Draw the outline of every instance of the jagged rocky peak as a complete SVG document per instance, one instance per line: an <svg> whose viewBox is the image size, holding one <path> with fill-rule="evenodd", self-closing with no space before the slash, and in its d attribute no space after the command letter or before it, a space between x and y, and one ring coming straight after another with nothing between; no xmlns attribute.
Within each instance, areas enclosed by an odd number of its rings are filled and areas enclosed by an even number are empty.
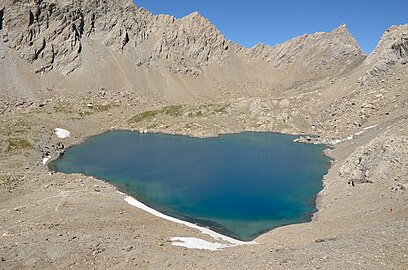
<svg viewBox="0 0 408 270"><path fill-rule="evenodd" d="M404 60L404 58L408 57L408 24L397 26L392 26L384 33L376 47L370 55L366 58L365 64L368 65L374 62L380 58L383 58L391 55L396 57L396 60Z"/></svg>
<svg viewBox="0 0 408 270"><path fill-rule="evenodd" d="M189 65L193 64L198 67L202 66L210 62L222 63L222 62L228 55L227 51L229 47L229 43L213 24L207 19L201 16L197 11L178 20L174 20L165 26L164 30L157 40L154 49L155 54L154 55L155 58L170 59L177 61L181 64ZM189 61L194 61L194 63L186 63Z"/></svg>
<svg viewBox="0 0 408 270"><path fill-rule="evenodd" d="M143 8L138 9L136 5L130 0L111 1L103 0L67 0L63 1L49 0L27 0L23 1L6 1L4 10L3 41L8 47L17 51L20 56L33 66L37 73L46 73L54 68L66 75L81 65L81 54L84 37L96 40L120 54L127 47L131 50L138 52L139 58L145 58L140 61L140 65L157 63L161 60L169 62L168 66L176 65L172 70L180 70L180 66L190 71L212 62L221 63L228 55L227 51L229 44L221 33L206 19L196 12L178 20L171 16L165 15L154 16Z"/></svg>
<svg viewBox="0 0 408 270"><path fill-rule="evenodd" d="M133 38L135 44L147 38L146 27L145 25L149 16L146 12L136 10L136 6L129 0L112 1L102 0L67 0L63 1L47 0L28 0L24 1L6 1L4 10L3 31L3 41L8 47L17 51L22 58L33 64L35 71L45 73L53 69L57 69L63 74L68 74L80 66L80 55L82 48L82 37L88 37L98 39L107 46L119 51Z"/></svg>
<svg viewBox="0 0 408 270"><path fill-rule="evenodd" d="M53 70L65 75L69 74L81 66L84 45L99 43L116 53L131 53L138 66L159 65L167 68L171 72L197 76L210 64L223 65L231 56L244 66L249 62L263 63L270 67L287 71L291 74L306 74L304 79L311 79L338 75L351 70L362 63L366 57L344 23L330 32L321 32L313 34L305 34L273 47L260 44L248 49L227 40L212 23L197 12L192 13L180 19L167 15L154 15L143 8L139 8L130 0L109 1L105 0L3 0L0 4L0 24L2 39L7 47L17 52L19 56L31 64L36 73L46 73ZM379 60L389 65L407 57L407 41L403 30L398 27L389 30L383 38L375 52L365 61L367 65ZM385 68L380 66L373 69L375 73Z"/></svg>
<svg viewBox="0 0 408 270"><path fill-rule="evenodd" d="M160 14L155 16L155 20L156 24L161 25L173 24L176 20L177 19L173 16L164 14Z"/></svg>
<svg viewBox="0 0 408 270"><path fill-rule="evenodd" d="M214 33L215 34L220 34L220 33L216 27L206 18L202 16L199 12L195 11L184 17L180 19L180 23L181 22L184 24L182 25L200 26Z"/></svg>
<svg viewBox="0 0 408 270"><path fill-rule="evenodd" d="M386 31L381 38L378 44L371 54L367 58L364 62L364 65L371 67L366 73L360 80L361 84L364 84L368 82L373 78L377 77L387 72L393 68L398 65L406 65L408 62L408 24L404 24L406 25L393 26L386 30Z"/></svg>
<svg viewBox="0 0 408 270"><path fill-rule="evenodd" d="M341 33L347 33L349 34L348 28L346 23L341 24L340 26L333 30L334 32Z"/></svg>
<svg viewBox="0 0 408 270"><path fill-rule="evenodd" d="M260 43L249 49L240 50L240 53L246 54L251 61L261 59L271 64L276 68L282 68L294 65L299 69L318 70L323 76L325 73L334 75L348 70L362 63L365 56L355 39L349 32L346 25L342 25L330 32L320 32L312 34L306 34L292 39L284 43L273 46L266 46Z"/></svg>
<svg viewBox="0 0 408 270"><path fill-rule="evenodd" d="M186 33L190 33L198 37L198 35L203 34L207 37L219 38L223 39L224 37L223 36L218 30L209 20L202 16L197 12L194 12L180 19L180 29L181 31L185 31Z"/></svg>

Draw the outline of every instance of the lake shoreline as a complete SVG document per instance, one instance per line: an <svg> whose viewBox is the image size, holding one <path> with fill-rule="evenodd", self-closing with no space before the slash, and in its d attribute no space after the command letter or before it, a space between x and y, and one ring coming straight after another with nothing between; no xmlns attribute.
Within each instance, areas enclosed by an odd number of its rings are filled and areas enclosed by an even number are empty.
<svg viewBox="0 0 408 270"><path fill-rule="evenodd" d="M289 265L299 269L314 258L329 256L341 265L342 254L358 254L361 250L372 259L372 265L379 265L375 258L377 254L372 247L380 247L384 242L392 244L401 243L393 237L405 232L404 205L398 203L403 193L391 193L389 186L395 181L386 178L384 183L379 180L369 184L349 184L344 170L354 165L346 162L357 158L364 149L372 149L379 145L389 145L390 138L398 143L398 137L388 135L401 127L401 119L375 127L349 140L337 144L323 153L333 159L328 174L323 178L324 186L316 197L316 211L311 222L283 226L267 232L256 238L257 245L244 245L223 249L220 256L211 255L218 246L211 245L215 240L197 230L159 218L128 204L113 185L85 175L53 173L42 163L43 146L24 152L19 150L1 155L2 178L12 183L1 191L2 207L0 214L4 221L1 229L2 239L10 251L6 251L6 260L15 250L14 243L32 240L27 245L18 249L26 251L33 247L55 250L60 254L76 254L80 249L84 259L93 257L87 250L107 256L109 261L98 257L98 262L122 262L127 254L137 254L135 261L139 265L145 265L144 261L149 260L155 265L166 265L166 260L175 265L181 261L206 269L213 261L223 266L240 266L225 261L236 262L239 255L239 260L261 268L263 258L276 258L274 265L278 270L280 261L293 259ZM113 129L138 131L140 129L127 125L127 120L121 120L123 116L135 114L121 107L114 107L111 118L95 115L80 121L67 119L55 114L29 113L30 127L21 132L32 144L43 139L53 159L58 155L51 148L61 142L66 148L81 143L91 136L95 136ZM208 134L238 133L242 131L254 131L269 132L274 130L250 128L219 128L218 124L212 124L205 128L181 132L169 125L165 133L162 129L150 130L155 133L186 134L196 137L203 137ZM347 133L334 136L316 129L315 134L320 135L320 140L330 141L350 137ZM60 139L53 133L56 127L70 131L70 138ZM6 124L18 118L27 119L27 113L6 115ZM275 129L284 134L312 134L293 129L289 132L283 129ZM206 246L209 250L197 250L186 247ZM64 257L61 261L66 267L70 259ZM41 259L48 255L35 254ZM43 110L53 110L50 105ZM360 132L356 129L351 135ZM180 123L176 118L173 123Z"/></svg>
<svg viewBox="0 0 408 270"><path fill-rule="evenodd" d="M295 142L293 142L293 137L294 139L295 135L290 135L290 137L286 138L286 134L279 133L265 132L258 132L250 131L252 132L242 131L244 132L235 133L221 134L216 138L220 138L222 136L240 135L241 136L245 135L246 136L253 136L256 134L263 134L269 137L265 137L265 139L270 137L269 136L272 136L280 136L272 140L274 141L280 138L279 140L285 140L280 143L289 143L289 145L292 145L291 148L296 149L300 148L298 147L297 147ZM272 228L268 229L262 229L262 233L256 234L258 235L254 238L256 239L257 238L264 233L282 226L287 226L288 223L292 223L292 224L296 223L300 223L311 222L315 213L315 211L311 212L304 213L305 217L306 217L306 213L308 218L306 218L308 220L301 221L285 222L287 224L281 225L274 225ZM117 188L122 192L130 194L126 191L126 189L120 187L124 184L116 184L111 182L113 181L105 181L108 183L113 185ZM105 135L105 137L109 135L109 136L113 136L113 134L124 134L120 136L123 136L127 133L115 133L107 134L110 132L103 132L102 135L98 135L96 136L101 136ZM47 167L51 170L55 170L59 170L55 168L52 168L54 165L56 161L55 160L51 162L50 162ZM187 222L191 222L194 218L194 217L189 218L187 217L184 219L176 218L179 220L183 220ZM316 201L317 193L314 197L313 202L313 208L317 209ZM122 131L126 132L130 132L128 135L130 140L130 136L134 136L131 134L136 134L132 132L134 131L123 130ZM86 142L93 139L94 137L95 136L90 136L92 137L89 137L82 141ZM170 134L164 133L153 133L156 135L168 135ZM181 138L178 134L172 134L170 135L179 137L178 139L182 138L183 136L182 134ZM242 239L238 241L248 241L250 242L252 240L242 240ZM197 138L199 137L189 136L189 138ZM80 166L82 167L84 162L80 162ZM264 137L253 137L259 139L263 138ZM204 143L206 141L200 141L200 144ZM121 132L118 130L114 130L116 131L111 131L114 132ZM70 151L70 148L72 148L72 146L70 146L67 151ZM235 136L233 137L229 137L231 138L240 138ZM228 137L224 137L223 140L226 140ZM207 227L207 225L203 225L204 223L200 225L203 226ZM327 156L322 153L321 156ZM273 174L269 176L273 178ZM64 154L63 159L66 158ZM299 217L295 219L298 221ZM145 156L143 153L140 155ZM143 136L141 133L139 136ZM102 141L98 142L102 144ZM87 175L91 175L88 172ZM270 182L274 184L274 181ZM228 230L226 226L224 228ZM208 138L213 138L211 137L205 137ZM191 221L186 221L190 219ZM284 146L280 146L278 147L282 147ZM99 177L99 179L103 179L101 178ZM319 189L320 193L321 189ZM195 224L196 222L193 221ZM218 224L221 225L222 227L222 224ZM98 148L100 148L99 145ZM97 175L96 178L98 178ZM150 137L153 138L155 137ZM164 136L163 139L165 138ZM133 148L135 147L130 147ZM179 148L178 151L180 150ZM272 150L275 151L277 150ZM92 153L94 152L93 150Z"/></svg>

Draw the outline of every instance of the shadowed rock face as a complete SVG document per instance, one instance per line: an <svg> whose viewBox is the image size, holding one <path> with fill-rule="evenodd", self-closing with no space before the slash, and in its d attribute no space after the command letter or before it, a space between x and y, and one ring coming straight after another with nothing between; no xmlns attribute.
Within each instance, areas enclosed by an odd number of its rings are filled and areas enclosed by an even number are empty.
<svg viewBox="0 0 408 270"><path fill-rule="evenodd" d="M20 57L33 64L35 72L40 72L45 73L55 68L59 70L62 74L66 75L73 71L80 66L80 55L82 46L81 39L85 36L89 37L97 31L105 36L104 43L108 46L122 49L129 39L125 28L115 20L119 18L122 12L128 8L117 2L114 9L107 1L54 1L17 1L6 6L5 15L5 27L3 37L3 41L11 48L19 52ZM112 17L112 20L106 20L107 17ZM138 25L135 29L143 28ZM109 31L111 35L104 35Z"/></svg>
<svg viewBox="0 0 408 270"><path fill-rule="evenodd" d="M53 69L58 69L65 76L80 66L80 57L83 37L97 40L114 51L119 53L123 51L125 47L129 47L136 52L147 45L151 50L144 50L144 59L140 60L140 65L149 64L160 59L172 59L180 64L184 64L186 58L194 59L197 65L214 60L222 59L222 54L228 47L224 38L210 22L196 13L190 15L180 20L176 20L169 16L154 16L150 13L142 9L138 9L131 1L117 1L113 3L109 1L18 1L7 3L3 39L7 46L17 51L20 57L33 64L35 71L45 73Z"/></svg>
<svg viewBox="0 0 408 270"><path fill-rule="evenodd" d="M3 26L3 14L4 16L3 10L0 10L0 30L2 30Z"/></svg>
<svg viewBox="0 0 408 270"><path fill-rule="evenodd" d="M3 40L7 46L17 51L20 57L33 65L35 72L47 72L54 68L60 69L61 73L65 74L69 73L79 66L79 61L78 57L81 50L81 46L80 39L83 34L84 27L83 14L78 10L63 6L57 7L56 3L42 1L17 1L11 6L6 6L5 12Z"/></svg>

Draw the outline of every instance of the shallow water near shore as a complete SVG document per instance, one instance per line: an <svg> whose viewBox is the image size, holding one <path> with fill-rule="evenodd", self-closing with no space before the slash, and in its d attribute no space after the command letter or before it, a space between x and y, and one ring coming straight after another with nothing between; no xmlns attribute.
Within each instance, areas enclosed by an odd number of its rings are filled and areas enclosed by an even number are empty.
<svg viewBox="0 0 408 270"><path fill-rule="evenodd" d="M294 136L270 133L257 133L247 132L204 139L162 134L142 134L126 131L112 131L89 139L82 144L67 149L65 155L49 164L51 170L67 173L81 173L101 179L113 184L147 205L165 214L203 226L225 235L244 241L252 240L261 234L279 226L310 221L313 214L316 210L315 203L316 194L322 189L322 179L329 169L330 160L322 153L326 146L296 143L292 143Z"/></svg>

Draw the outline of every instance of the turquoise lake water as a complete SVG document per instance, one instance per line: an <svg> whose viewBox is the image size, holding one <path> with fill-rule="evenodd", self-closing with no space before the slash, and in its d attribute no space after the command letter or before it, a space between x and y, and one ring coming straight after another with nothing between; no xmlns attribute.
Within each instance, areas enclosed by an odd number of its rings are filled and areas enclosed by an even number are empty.
<svg viewBox="0 0 408 270"><path fill-rule="evenodd" d="M296 143L292 142L295 136L267 133L244 133L203 139L160 134L143 134L125 131L113 131L87 139L85 143L69 148L63 156L50 164L51 170L67 173L82 173L110 182L147 205L165 214L210 228L215 231L240 240L248 241L271 229L284 225L309 221L316 210L315 203L316 194L322 189L322 179L329 169L330 160L322 154L326 146Z"/></svg>

